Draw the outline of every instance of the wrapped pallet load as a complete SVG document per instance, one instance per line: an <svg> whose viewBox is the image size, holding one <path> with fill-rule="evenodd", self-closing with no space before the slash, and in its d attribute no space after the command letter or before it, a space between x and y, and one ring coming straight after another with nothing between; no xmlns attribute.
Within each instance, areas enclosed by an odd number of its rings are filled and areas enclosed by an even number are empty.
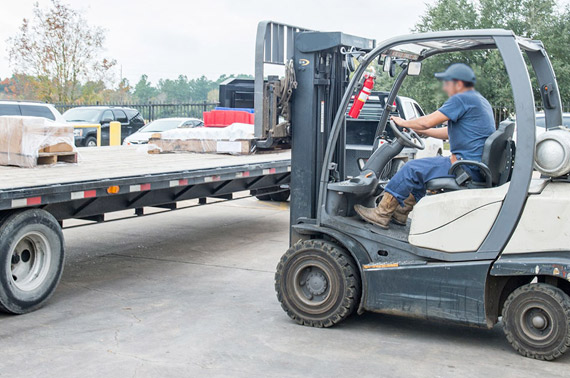
<svg viewBox="0 0 570 378"><path fill-rule="evenodd" d="M53 164L58 162L77 163L77 153L74 145L73 126L62 123L58 123L44 118L36 117L6 116L0 116L0 165L9 165L30 168L38 165Z"/></svg>
<svg viewBox="0 0 570 378"><path fill-rule="evenodd" d="M214 127L179 128L159 133L153 134L149 141L148 152L152 154L161 153L184 152L209 153L238 154L238 155L251 153L254 134L254 126L250 124L235 123L224 128Z"/></svg>

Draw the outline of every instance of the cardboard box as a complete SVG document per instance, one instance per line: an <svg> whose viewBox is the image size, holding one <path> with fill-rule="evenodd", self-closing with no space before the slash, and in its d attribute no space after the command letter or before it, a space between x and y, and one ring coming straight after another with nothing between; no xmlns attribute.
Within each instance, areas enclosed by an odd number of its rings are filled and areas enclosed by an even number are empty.
<svg viewBox="0 0 570 378"><path fill-rule="evenodd" d="M251 152L252 144L252 140L237 140L233 141L227 140L203 139L164 139L160 132L152 135L149 141L149 148L148 152L152 154L161 153L184 152L207 153L243 154L248 154Z"/></svg>
<svg viewBox="0 0 570 378"><path fill-rule="evenodd" d="M75 149L74 144L73 127L65 124L56 123L43 118L34 117L0 116L0 165L11 165L23 167L35 167L38 163L38 158L40 153L74 153Z"/></svg>

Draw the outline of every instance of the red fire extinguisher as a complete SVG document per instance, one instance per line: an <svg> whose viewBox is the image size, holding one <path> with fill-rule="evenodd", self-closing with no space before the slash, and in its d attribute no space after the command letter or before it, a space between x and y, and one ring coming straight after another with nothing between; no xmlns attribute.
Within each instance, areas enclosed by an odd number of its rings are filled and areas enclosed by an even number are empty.
<svg viewBox="0 0 570 378"><path fill-rule="evenodd" d="M365 80L362 88L358 95L355 99L351 108L348 114L351 118L357 119L364 105L368 99L374 85L375 73L365 73Z"/></svg>

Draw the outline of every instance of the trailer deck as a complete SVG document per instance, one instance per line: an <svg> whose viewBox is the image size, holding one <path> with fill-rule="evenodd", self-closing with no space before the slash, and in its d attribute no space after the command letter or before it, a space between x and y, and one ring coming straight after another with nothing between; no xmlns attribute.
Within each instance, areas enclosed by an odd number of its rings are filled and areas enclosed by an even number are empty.
<svg viewBox="0 0 570 378"><path fill-rule="evenodd" d="M49 211L59 220L70 218L82 218L102 214L106 212L157 205L173 207L177 201L198 198L227 196L234 192L248 190L252 191L287 184L290 176L290 152L286 151L237 156L213 154L183 153L173 154L149 154L139 147L117 147L79 148L79 163L29 169L4 166L0 167L0 210L37 206Z"/></svg>

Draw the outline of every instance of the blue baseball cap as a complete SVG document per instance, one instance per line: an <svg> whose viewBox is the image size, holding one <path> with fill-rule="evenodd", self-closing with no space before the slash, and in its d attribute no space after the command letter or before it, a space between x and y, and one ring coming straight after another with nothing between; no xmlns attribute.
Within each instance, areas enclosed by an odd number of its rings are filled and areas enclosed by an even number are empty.
<svg viewBox="0 0 570 378"><path fill-rule="evenodd" d="M444 72L436 73L435 76L437 79L445 81L458 80L474 83L476 82L476 77L474 71L467 64L461 63L456 63L449 66Z"/></svg>

